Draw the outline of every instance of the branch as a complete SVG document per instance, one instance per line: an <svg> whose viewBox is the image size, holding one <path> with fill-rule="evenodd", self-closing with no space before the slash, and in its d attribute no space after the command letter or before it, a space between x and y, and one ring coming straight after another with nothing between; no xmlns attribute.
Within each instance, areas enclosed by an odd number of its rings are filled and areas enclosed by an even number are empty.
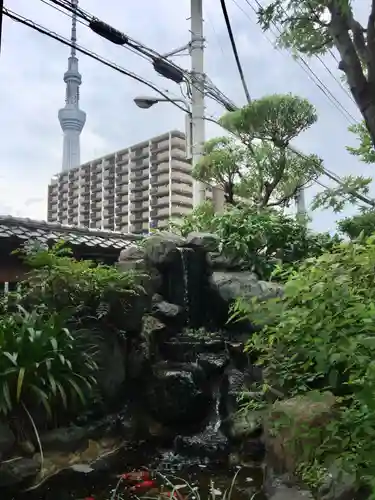
<svg viewBox="0 0 375 500"><path fill-rule="evenodd" d="M282 157L281 157L279 166L271 183L265 182L265 194L261 203L263 207L268 205L268 203L273 191L282 179L286 166L286 151L284 148L281 152Z"/></svg>

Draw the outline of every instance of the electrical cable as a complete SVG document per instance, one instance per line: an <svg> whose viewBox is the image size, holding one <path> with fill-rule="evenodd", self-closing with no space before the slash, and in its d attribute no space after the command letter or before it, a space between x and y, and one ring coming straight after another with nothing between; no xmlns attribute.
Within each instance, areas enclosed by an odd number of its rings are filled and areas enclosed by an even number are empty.
<svg viewBox="0 0 375 500"><path fill-rule="evenodd" d="M97 54L88 50L74 42L74 43L60 35L52 32L31 20L28 19L4 7L3 11L5 16L28 27L65 45L71 47L75 47L77 51L82 53L107 66L129 77L138 81L151 88L164 98L167 101L173 104L185 113L189 111L180 105L170 97L168 95L168 90L163 91L152 83L136 74L124 69L116 64L103 58ZM220 124L217 118L212 115L210 116L205 116L204 119L219 125Z"/></svg>
<svg viewBox="0 0 375 500"><path fill-rule="evenodd" d="M52 4L46 0L40 0L41 2L50 7L54 9L64 15L70 19L72 19L72 15L62 8L57 6L57 5ZM142 54L137 52L136 50L131 47L123 47L125 48L136 55L137 55L145 60L149 61L149 58ZM81 18L77 18L77 22L86 27L86 28L90 28L89 25L84 22Z"/></svg>
<svg viewBox="0 0 375 500"><path fill-rule="evenodd" d="M232 48L238 70L244 91L248 103L252 102L246 82L242 66L239 57L236 44L233 33L228 13L226 5L225 0L220 0L221 7L225 22L227 31L229 36Z"/></svg>
<svg viewBox="0 0 375 500"><path fill-rule="evenodd" d="M344 182L337 175L331 171L323 167L322 171L326 176L340 185L343 189L347 189ZM350 190L349 194L356 197L359 200L371 206L375 206L375 201L368 198L357 192ZM305 160L307 156L293 147L294 146L287 146L290 150ZM243 8L239 5L236 0L232 0L252 22L253 21ZM250 0L245 0L247 4L251 7L253 11L257 14L257 11L253 5L248 1ZM350 115L353 120L355 120L340 103L339 103L346 113ZM311 71L314 76L315 74L308 65L304 60L304 62ZM258 0L255 0L260 8L261 6ZM269 42L273 45L271 41L266 37ZM274 47L279 51L278 47ZM320 90L323 90L319 85ZM298 62L298 59L295 61Z"/></svg>
<svg viewBox="0 0 375 500"><path fill-rule="evenodd" d="M82 53L106 66L111 68L151 88L165 99L173 104L181 110L186 112L185 108L184 108L174 101L164 92L151 82L134 73L127 70L110 61L103 58L97 54L75 43L74 44L69 40L53 32L29 19L26 18L4 7L3 11L4 15L8 17L14 21L24 25L38 32L63 44L70 47L75 47L78 52Z"/></svg>
<svg viewBox="0 0 375 500"><path fill-rule="evenodd" d="M206 95L205 91L199 88L199 82L194 80L194 76L188 71L181 68L166 57L160 54L156 51L133 39L127 35L113 28L91 14L79 7L74 6L67 0L41 0L45 3L51 6L59 6L80 18L88 23L88 27L92 29L92 26L99 26L106 32L104 37L128 50L132 50L153 62L157 59L166 63L185 78L195 88L200 92L226 107L229 101L226 97L226 101L222 99L223 94L215 87L211 88ZM115 41L108 37L108 33L112 34Z"/></svg>

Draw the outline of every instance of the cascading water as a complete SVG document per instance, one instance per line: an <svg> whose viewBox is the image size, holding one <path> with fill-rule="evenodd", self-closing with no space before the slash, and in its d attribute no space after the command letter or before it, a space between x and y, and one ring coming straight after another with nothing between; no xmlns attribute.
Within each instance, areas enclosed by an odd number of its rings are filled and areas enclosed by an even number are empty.
<svg viewBox="0 0 375 500"><path fill-rule="evenodd" d="M178 247L177 249L180 255L181 260L184 289L183 305L185 313L187 319L187 323L189 323L190 317L190 308L189 285L189 253L190 255L195 251L190 248L184 248Z"/></svg>
<svg viewBox="0 0 375 500"><path fill-rule="evenodd" d="M163 287L162 294L165 300L178 305L184 310L185 316L184 326L192 328L199 328L204 325L205 321L207 294L206 290L208 285L206 258L205 254L196 249L185 247L180 247L170 254L170 262L163 272Z"/></svg>
<svg viewBox="0 0 375 500"><path fill-rule="evenodd" d="M215 384L213 391L213 401L212 408L205 427L201 432L192 436L179 436L175 441L176 451L184 453L188 455L198 456L206 458L222 460L229 452L229 443L227 437L222 433L221 428L220 399L221 401L220 388L220 384Z"/></svg>

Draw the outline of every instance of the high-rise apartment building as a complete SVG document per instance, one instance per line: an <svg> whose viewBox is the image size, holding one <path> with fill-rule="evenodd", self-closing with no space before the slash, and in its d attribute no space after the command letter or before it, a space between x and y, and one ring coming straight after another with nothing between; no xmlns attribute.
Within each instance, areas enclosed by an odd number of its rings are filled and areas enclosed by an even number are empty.
<svg viewBox="0 0 375 500"><path fill-rule="evenodd" d="M53 178L48 188L48 221L51 222L132 233L145 233L154 228L162 229L166 228L170 219L181 218L193 209L193 198L191 170L191 162L186 159L186 148L185 135L178 131L173 131L84 164L65 172L61 172Z"/></svg>

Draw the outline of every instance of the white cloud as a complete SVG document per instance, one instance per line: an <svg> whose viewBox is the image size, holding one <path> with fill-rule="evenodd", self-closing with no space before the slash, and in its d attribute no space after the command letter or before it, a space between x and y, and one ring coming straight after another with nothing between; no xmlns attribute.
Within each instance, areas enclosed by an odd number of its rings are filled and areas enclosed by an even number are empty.
<svg viewBox="0 0 375 500"><path fill-rule="evenodd" d="M63 74L67 66L68 48L5 17L0 70L0 107L2 111L0 151L0 212L39 218L45 218L47 186L52 175L59 171L61 162L62 136L56 113L64 102ZM292 92L306 97L318 108L319 122L297 142L305 152L314 152L324 157L327 167L343 176L352 173L370 174L370 168L359 163L345 151L344 146L353 140L347 130L348 123L310 80L289 54L275 50L256 25L255 16L244 0L236 0L248 16L229 0L228 6L245 74L252 96L256 97L275 92ZM82 162L97 157L174 128L184 127L184 115L172 105L162 104L146 111L138 109L133 103L134 96L151 93L146 87L82 55L80 59L80 70L83 76L81 92L81 107L87 112L87 121L81 137ZM189 0L169 0L126 2L122 0L80 0L81 7L160 52L164 53L187 42L190 35ZM246 101L236 68L228 37L217 0L205 0L206 71L224 93L239 105ZM124 67L139 74L175 95L179 95L179 87L154 73L151 64L138 56L101 38L79 23L78 28L79 43ZM65 36L69 36L71 19L39 0L12 0L11 9ZM359 119L355 106L321 65L312 63L314 69L342 103ZM331 214L316 215L314 224L321 229L333 229L335 217ZM219 105L207 100L207 114L217 116L223 112ZM207 123L207 136L219 134L221 130L211 123ZM327 58L328 67L339 77L335 61ZM180 57L175 61L189 69L189 58Z"/></svg>

